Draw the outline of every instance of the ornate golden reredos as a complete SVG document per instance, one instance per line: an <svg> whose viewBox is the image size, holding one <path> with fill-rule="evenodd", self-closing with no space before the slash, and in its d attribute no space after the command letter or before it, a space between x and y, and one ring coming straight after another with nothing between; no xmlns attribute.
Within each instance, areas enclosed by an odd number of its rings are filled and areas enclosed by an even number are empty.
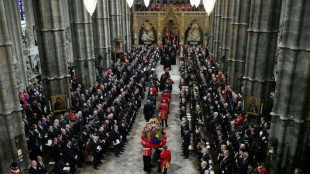
<svg viewBox="0 0 310 174"><path fill-rule="evenodd" d="M138 33L143 26L144 28L144 23L147 21L155 29L157 33L161 33L164 29L167 24L171 21L175 24L181 33L183 33L190 27L194 20L198 24L199 28L204 32L208 32L209 19L207 13L203 12L193 11L174 11L173 7L171 4L167 9L166 11L140 11L134 12L133 21L133 32Z"/></svg>
<svg viewBox="0 0 310 174"><path fill-rule="evenodd" d="M142 25L145 30L148 31L152 30L154 24L153 24L148 20L146 20Z"/></svg>
<svg viewBox="0 0 310 174"><path fill-rule="evenodd" d="M176 14L173 8L173 7L172 3L167 10L167 11L166 15L161 17L161 20L160 18L161 25L159 29L161 31L163 31L165 27L166 27L169 22L169 21L173 21L173 22L176 26L180 27L179 30L181 29L182 25L180 24L180 20Z"/></svg>

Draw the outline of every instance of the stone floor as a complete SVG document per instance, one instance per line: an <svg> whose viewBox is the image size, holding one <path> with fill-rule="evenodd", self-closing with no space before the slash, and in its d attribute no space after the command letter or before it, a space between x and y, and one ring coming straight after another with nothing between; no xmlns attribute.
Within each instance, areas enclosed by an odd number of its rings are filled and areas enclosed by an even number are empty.
<svg viewBox="0 0 310 174"><path fill-rule="evenodd" d="M102 161L103 165L97 170L93 169L92 165L86 165L80 172L83 174L99 174L108 173L115 174L138 174L145 173L143 170L143 164L142 153L141 138L140 138L142 130L146 123L144 119L143 110L143 106L145 102L145 98L141 107L129 136L129 141L125 148L125 150L121 157L115 157L112 151L107 154ZM172 101L170 105L170 112L168 120L168 125L170 126L166 129L167 137L167 145L172 154L172 159L170 168L168 169L168 173L173 174L191 174L198 173L198 167L196 157L194 154L190 154L190 159L184 159L181 155L181 145L180 130L179 109L178 105L179 101L179 80L180 78L178 68L179 68L178 64L173 66L170 72L170 76L176 82L173 86L172 97L173 95ZM159 64L156 68L156 73L159 79L163 71L163 66ZM153 174L157 173L157 168L154 167L151 173ZM157 110L158 108L159 102L157 102ZM158 93L161 95L161 92ZM160 97L157 99L160 100Z"/></svg>

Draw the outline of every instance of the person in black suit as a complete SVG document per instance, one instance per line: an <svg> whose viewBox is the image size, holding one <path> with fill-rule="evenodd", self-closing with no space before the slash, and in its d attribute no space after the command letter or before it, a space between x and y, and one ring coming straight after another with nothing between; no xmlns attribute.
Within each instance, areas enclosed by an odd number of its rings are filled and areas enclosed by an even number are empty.
<svg viewBox="0 0 310 174"><path fill-rule="evenodd" d="M47 169L45 164L43 163L42 158L41 156L37 156L37 167L39 171L40 174L47 174Z"/></svg>
<svg viewBox="0 0 310 174"><path fill-rule="evenodd" d="M204 174L206 170L209 170L209 166L207 161L202 161L201 164L201 169L200 174Z"/></svg>
<svg viewBox="0 0 310 174"><path fill-rule="evenodd" d="M183 144L183 151L184 159L187 159L189 156L189 147L190 143L191 135L187 128L184 129Z"/></svg>
<svg viewBox="0 0 310 174"><path fill-rule="evenodd" d="M224 151L224 156L220 163L220 169L221 171L225 171L227 166L230 164L229 151L227 150Z"/></svg>
<svg viewBox="0 0 310 174"><path fill-rule="evenodd" d="M55 173L62 173L62 168L63 168L61 164L60 165L60 161L63 155L62 148L61 144L59 143L57 138L56 137L53 139L53 143L51 147L51 155L55 162Z"/></svg>
<svg viewBox="0 0 310 174"><path fill-rule="evenodd" d="M75 166L75 160L77 160L77 155L75 151L71 146L71 142L72 141L68 140L65 147L64 146L64 150L67 156L68 161L70 168L70 172L68 173L73 174L75 174L76 171Z"/></svg>
<svg viewBox="0 0 310 174"><path fill-rule="evenodd" d="M40 174L39 170L37 166L37 163L34 159L31 163L31 167L29 169L29 174Z"/></svg>
<svg viewBox="0 0 310 174"><path fill-rule="evenodd" d="M96 136L93 137L92 146L93 161L93 165L94 169L99 170L98 167L101 167L100 163L99 165L100 161L100 152L102 149L100 145L99 146L98 137Z"/></svg>
<svg viewBox="0 0 310 174"><path fill-rule="evenodd" d="M209 156L207 148L203 148L201 151L202 155L200 161L201 162L205 161L209 161Z"/></svg>
<svg viewBox="0 0 310 174"><path fill-rule="evenodd" d="M116 125L114 125L113 135L113 139L114 151L116 157L120 157L119 154L120 154L121 146L121 139L120 134L118 130L118 126Z"/></svg>
<svg viewBox="0 0 310 174"><path fill-rule="evenodd" d="M154 108L152 104L151 105L150 100L148 100L146 104L144 106L144 111L143 111L145 118L146 122L150 121L148 120L151 119L153 116L154 112Z"/></svg>
<svg viewBox="0 0 310 174"><path fill-rule="evenodd" d="M237 166L241 173L242 174L247 174L248 167L249 161L248 154L249 153L245 152L242 154L242 158L237 161Z"/></svg>

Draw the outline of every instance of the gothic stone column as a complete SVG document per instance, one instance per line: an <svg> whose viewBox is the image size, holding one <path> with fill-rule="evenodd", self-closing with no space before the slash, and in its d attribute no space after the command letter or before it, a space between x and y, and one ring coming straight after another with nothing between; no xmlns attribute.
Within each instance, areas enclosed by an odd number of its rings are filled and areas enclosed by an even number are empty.
<svg viewBox="0 0 310 174"><path fill-rule="evenodd" d="M128 5L126 1L127 0L125 0L126 10L126 31L125 36L127 44L127 50L130 50L132 46L131 36L131 32L132 24L131 26L132 17L132 13L131 9Z"/></svg>
<svg viewBox="0 0 310 174"><path fill-rule="evenodd" d="M122 22L121 28L122 26L122 31L123 47L124 45L123 49L126 50L127 50L128 44L126 38L127 22L126 23L127 17L126 15L127 11L126 13L127 9L127 5L128 7L126 0L122 0L120 1L121 3L121 7L122 19L121 24Z"/></svg>
<svg viewBox="0 0 310 174"><path fill-rule="evenodd" d="M232 21L231 26L232 24L232 35L230 45L231 43L230 50L230 54L228 59L230 59L231 63L229 67L228 75L229 79L229 83L231 86L235 91L239 91L241 86L241 78L239 80L239 77L244 77L244 69L245 69L244 65L246 57L246 53L248 33L247 31L250 13L250 0L235 0L234 6L234 12Z"/></svg>
<svg viewBox="0 0 310 174"><path fill-rule="evenodd" d="M95 51L96 65L101 65L106 68L110 66L111 62L111 42L110 29L110 25L109 18L110 20L109 11L109 5L107 0L98 0L97 3L97 7L92 17L94 26L94 37ZM98 60L98 57L102 56L103 60Z"/></svg>
<svg viewBox="0 0 310 174"><path fill-rule="evenodd" d="M271 132L269 142L269 148L270 152L267 157L268 173L275 174L286 174L293 173L295 168L301 168L303 173L310 173L309 164L309 145L310 123L310 111L309 107L310 99L310 47L309 43L310 37L310 18L310 1L302 0L288 0L284 10L285 16L279 45L280 53L277 66L278 74L274 106L272 112Z"/></svg>
<svg viewBox="0 0 310 174"><path fill-rule="evenodd" d="M4 1L5 4L6 16L8 24L10 37L12 41L13 55L13 62L16 73L15 72L18 88L19 91L23 91L26 87L28 83L27 82L26 67L26 63L24 60L22 43L22 39L21 32L22 34L20 19L20 15L18 6L17 1L7 0Z"/></svg>
<svg viewBox="0 0 310 174"><path fill-rule="evenodd" d="M110 17L111 37L112 51L112 55L115 59L116 57L116 53L123 50L122 30L122 23L121 0L109 0L109 13Z"/></svg>
<svg viewBox="0 0 310 174"><path fill-rule="evenodd" d="M93 33L91 16L87 11L85 6L83 0L69 0L70 7L69 5L71 24L71 30L73 42L73 46L74 62L76 68L76 72L77 82L82 84L83 89L90 87L95 85L96 80L95 76L95 63L94 50Z"/></svg>
<svg viewBox="0 0 310 174"><path fill-rule="evenodd" d="M235 0L227 0L223 2L223 10L222 8L223 14L222 18L223 24L222 31L221 52L222 55L220 56L225 56L226 58L226 60L220 61L220 64L222 68L225 73L227 72L227 63L228 63L227 59L229 55L230 49L230 44L231 36L230 38L231 32L231 22L232 16L231 11L234 10L230 7L233 7L233 1Z"/></svg>
<svg viewBox="0 0 310 174"><path fill-rule="evenodd" d="M29 157L25 134L24 131L24 125L22 119L22 109L19 100L17 87L18 87L16 76L16 71L14 67L14 54L13 52L17 50L13 48L15 39L11 38L9 22L6 18L13 17L6 11L11 9L10 5L7 0L0 0L0 120L1 118L0 125L0 173L9 173L9 165L14 161L18 161L18 155L17 150L21 149L22 153L24 156L25 161L21 166L23 169L28 168L29 162Z"/></svg>
<svg viewBox="0 0 310 174"><path fill-rule="evenodd" d="M63 9L63 0L33 0L34 12L38 41L38 45L39 49L40 59L42 70L42 75L43 83L46 88L45 94L47 100L50 100L50 97L54 95L65 94L68 98L70 95L69 80L70 76L68 73L68 63L65 58L67 54L65 50L65 29Z"/></svg>
<svg viewBox="0 0 310 174"><path fill-rule="evenodd" d="M220 61L219 57L220 57L219 49L221 40L221 32L220 34L221 28L221 24L220 26L222 14L221 7L221 5L223 0L217 0L215 6L215 13L214 11L215 17L215 19L214 32L215 30L214 47L213 51L214 55L214 60L218 62L219 61Z"/></svg>
<svg viewBox="0 0 310 174"><path fill-rule="evenodd" d="M245 66L245 74L244 78L245 82L245 97L252 96L261 98L264 106L269 106L270 101L269 96L270 96L272 80L273 76L274 60L276 51L277 37L279 26L280 8L281 0L257 0L255 1L251 1L251 9L249 23L248 33L247 50ZM263 107L263 113L267 114L269 107Z"/></svg>

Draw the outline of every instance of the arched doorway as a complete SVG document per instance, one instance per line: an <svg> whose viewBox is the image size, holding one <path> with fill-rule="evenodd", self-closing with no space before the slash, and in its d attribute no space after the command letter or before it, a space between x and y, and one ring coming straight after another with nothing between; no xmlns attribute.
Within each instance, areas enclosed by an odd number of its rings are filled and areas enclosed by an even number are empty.
<svg viewBox="0 0 310 174"><path fill-rule="evenodd" d="M166 24L162 32L162 42L164 45L169 44L174 45L178 45L180 38L180 33L178 28L175 22L176 21L170 20L166 23Z"/></svg>

